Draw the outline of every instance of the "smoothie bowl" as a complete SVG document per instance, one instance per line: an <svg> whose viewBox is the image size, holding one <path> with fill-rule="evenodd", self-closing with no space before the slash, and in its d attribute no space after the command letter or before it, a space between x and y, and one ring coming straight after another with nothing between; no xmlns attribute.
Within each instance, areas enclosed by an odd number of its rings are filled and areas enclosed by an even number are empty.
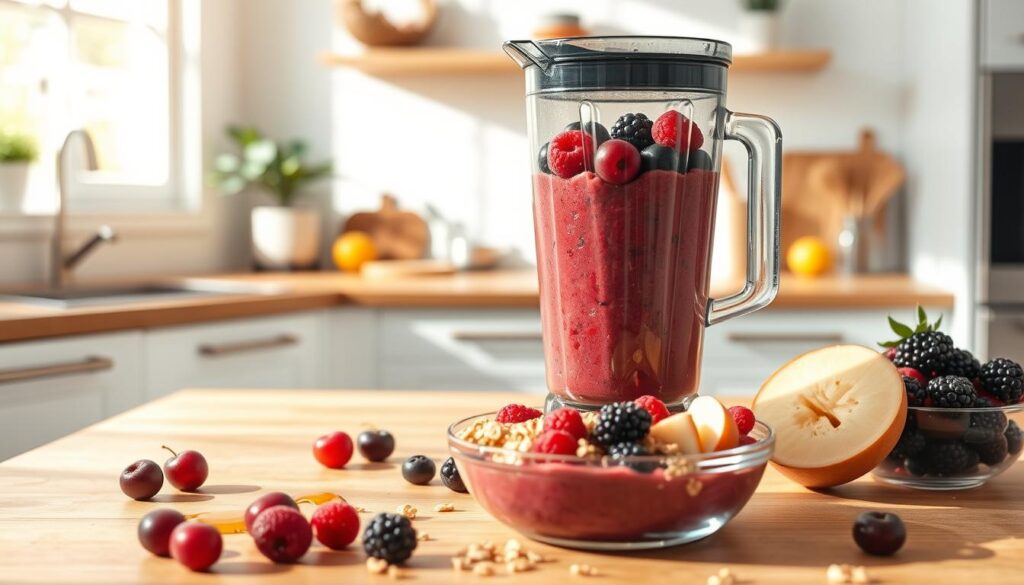
<svg viewBox="0 0 1024 585"><path fill-rule="evenodd" d="M449 448L472 496L495 518L528 537L554 545L595 550L630 550L665 547L691 542L715 533L737 514L749 500L760 481L775 442L771 429L762 423L755 423L738 447L708 453L682 454L658 453L650 438L640 442L648 447L635 449L644 455L610 454L580 439L578 454L538 453L534 443L544 419L539 418L512 426L495 423L495 412L469 418L453 424L448 431ZM585 413L588 428L592 428L596 413Z"/></svg>

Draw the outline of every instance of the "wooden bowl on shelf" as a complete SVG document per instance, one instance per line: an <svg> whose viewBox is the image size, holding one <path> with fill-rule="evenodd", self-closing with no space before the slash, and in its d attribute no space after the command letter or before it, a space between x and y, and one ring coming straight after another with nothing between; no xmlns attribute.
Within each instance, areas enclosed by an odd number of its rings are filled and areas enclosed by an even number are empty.
<svg viewBox="0 0 1024 585"><path fill-rule="evenodd" d="M417 44L422 41L431 30L437 19L437 0L420 0L423 16L419 22L402 25L396 25L390 21L379 11L368 11L361 0L338 0L336 5L339 18L353 37L368 46L408 46Z"/></svg>

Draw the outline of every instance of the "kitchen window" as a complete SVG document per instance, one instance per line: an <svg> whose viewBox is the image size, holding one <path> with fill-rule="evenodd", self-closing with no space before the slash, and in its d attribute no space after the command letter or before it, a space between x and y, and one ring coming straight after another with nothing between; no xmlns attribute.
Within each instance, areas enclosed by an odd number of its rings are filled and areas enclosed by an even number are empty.
<svg viewBox="0 0 1024 585"><path fill-rule="evenodd" d="M183 209L186 205L184 184L182 70L184 61L181 4L191 0L0 0L0 129L26 133L37 139L40 155L31 172L28 199L24 211L31 213L49 213L55 208L55 156L69 130L83 127L92 137L96 146L99 171L74 173L68 195L69 206L76 210L127 212Z"/></svg>

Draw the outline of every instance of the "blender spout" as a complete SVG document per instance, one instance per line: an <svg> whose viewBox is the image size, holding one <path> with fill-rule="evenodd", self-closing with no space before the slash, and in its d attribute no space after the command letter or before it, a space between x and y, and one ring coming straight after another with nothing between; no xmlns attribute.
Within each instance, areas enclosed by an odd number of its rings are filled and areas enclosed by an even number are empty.
<svg viewBox="0 0 1024 585"><path fill-rule="evenodd" d="M503 51L510 56L520 67L524 69L532 65L538 66L542 71L546 71L554 63L553 59L549 56L534 42L530 40L514 40L503 43Z"/></svg>

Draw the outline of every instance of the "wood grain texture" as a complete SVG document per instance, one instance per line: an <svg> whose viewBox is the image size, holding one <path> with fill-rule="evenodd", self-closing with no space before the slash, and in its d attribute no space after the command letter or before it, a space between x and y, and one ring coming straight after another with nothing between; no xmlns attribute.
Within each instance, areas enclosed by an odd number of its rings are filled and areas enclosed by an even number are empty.
<svg viewBox="0 0 1024 585"><path fill-rule="evenodd" d="M345 304L375 307L538 307L538 287L534 270L457 273L453 275L400 277L388 279L365 279L357 275L332 272L240 274L202 277L240 283L270 285L283 289L272 294L207 296L63 310L26 304L0 302L0 342L67 335L150 328L189 323L258 316L328 307ZM783 276L779 295L769 309L837 309L913 307L917 304L939 308L952 308L953 296L949 293L917 282L903 274L807 279ZM728 290L712 291L713 296L722 296L740 288L738 284Z"/></svg>
<svg viewBox="0 0 1024 585"><path fill-rule="evenodd" d="M446 454L445 431L449 422L525 398L516 394L455 392L190 390L174 394L0 464L0 583L31 583L384 583L388 578L367 574L360 546L333 553L316 544L297 566L277 566L262 558L246 535L225 536L225 553L211 574L192 574L172 560L151 557L135 541L137 519L154 508L171 506L185 513L239 511L262 492L280 490L295 494L334 490L370 512L391 511L408 502L420 509L415 527L437 539L421 543L409 566L410 583L476 582L479 578L452 573L449 558L458 548L485 539L502 542L516 533L494 521L467 496L450 492L436 479L424 488L403 482L398 465L407 455L426 454L439 462ZM866 565L878 583L1019 583L1024 562L1024 467L1018 465L984 487L964 492L928 493L883 486L867 478L827 492L813 492L793 484L769 468L755 496L733 522L702 542L653 552L600 555L523 542L555 560L534 572L493 578L495 582L538 583L577 582L567 574L571 563L588 563L605 574L594 583L653 582L702 584L722 567L730 567L746 584L825 584L825 568L833 562ZM160 444L201 450L210 462L209 484L198 494L179 494L168 485L157 497L160 503L130 501L119 492L117 477L122 467L139 458L164 459ZM318 434L339 428L354 433L370 425L391 430L397 438L397 451L385 464L364 464L356 457L346 470L327 470L315 463L309 448ZM909 526L907 547L892 558L873 558L860 553L850 538L851 523L859 512L872 509L895 510ZM435 503L454 502L456 512L433 513Z"/></svg>

